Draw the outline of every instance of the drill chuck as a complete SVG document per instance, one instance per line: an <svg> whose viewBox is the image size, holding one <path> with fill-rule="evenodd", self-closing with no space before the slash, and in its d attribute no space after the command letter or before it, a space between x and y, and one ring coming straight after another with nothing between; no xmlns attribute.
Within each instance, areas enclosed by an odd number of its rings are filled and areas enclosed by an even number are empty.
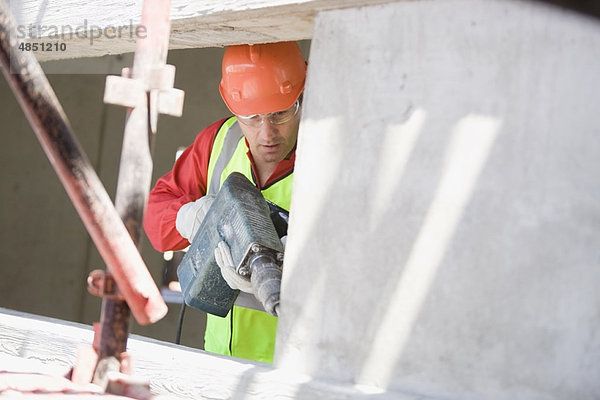
<svg viewBox="0 0 600 400"><path fill-rule="evenodd" d="M278 311L280 299L280 292L282 269L278 262L269 254L263 254L259 253L254 255L250 258L250 279L254 292L255 296L261 303L267 313L274 316L278 316Z"/></svg>

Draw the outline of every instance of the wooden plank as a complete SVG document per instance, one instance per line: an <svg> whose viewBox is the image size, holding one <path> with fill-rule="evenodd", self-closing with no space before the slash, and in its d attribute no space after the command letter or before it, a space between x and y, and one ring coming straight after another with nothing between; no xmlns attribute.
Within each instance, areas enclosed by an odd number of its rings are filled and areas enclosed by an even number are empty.
<svg viewBox="0 0 600 400"><path fill-rule="evenodd" d="M387 392L376 388L368 388L318 380L313 377L294 374L288 371L274 368L267 364L215 355L199 350L130 334L127 351L134 356L135 377L150 379L152 393L192 399L220 399L243 398L247 400L258 399L320 399L345 400L372 399L375 392L377 400L416 400L424 397ZM90 326L0 308L0 357L4 355L36 360L63 373L76 363L77 346L89 346L94 336Z"/></svg>
<svg viewBox="0 0 600 400"><path fill-rule="evenodd" d="M211 0L205 1L173 0L171 9L172 23L170 49L217 47L234 44L311 39L314 17L319 11L340 8L357 7L389 3L395 0L305 0L301 1L279 0L261 0L227 1ZM17 35L37 43L66 44L66 51L56 50L54 45L51 51L35 51L36 57L41 61L60 59L89 57L134 52L136 35L144 35L143 29L138 28L141 14L141 0L93 2L82 2L75 0L22 0L9 2L19 26Z"/></svg>

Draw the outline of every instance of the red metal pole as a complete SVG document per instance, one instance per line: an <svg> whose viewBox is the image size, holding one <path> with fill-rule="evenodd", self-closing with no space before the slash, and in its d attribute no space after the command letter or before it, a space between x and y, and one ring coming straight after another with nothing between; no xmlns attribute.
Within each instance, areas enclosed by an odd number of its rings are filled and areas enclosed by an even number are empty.
<svg viewBox="0 0 600 400"><path fill-rule="evenodd" d="M0 57L3 73L59 178L118 286L121 293L129 305L137 321L143 325L155 322L163 317L168 310L156 286L135 245L97 175L77 141L64 112L35 57L29 52L19 51L15 23L4 0L0 0Z"/></svg>

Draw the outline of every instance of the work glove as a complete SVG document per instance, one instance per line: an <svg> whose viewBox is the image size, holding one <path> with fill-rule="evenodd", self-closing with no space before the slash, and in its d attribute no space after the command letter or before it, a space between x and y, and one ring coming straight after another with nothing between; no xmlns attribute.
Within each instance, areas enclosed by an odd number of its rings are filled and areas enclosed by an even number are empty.
<svg viewBox="0 0 600 400"><path fill-rule="evenodd" d="M221 270L221 273L224 279L231 288L234 289L240 290L247 293L253 293L253 289L251 284L250 279L241 275L236 272L233 261L230 248L225 241L220 241L214 251L216 261Z"/></svg>
<svg viewBox="0 0 600 400"><path fill-rule="evenodd" d="M224 279L232 289L235 289L243 291L247 293L253 293L253 288L250 279L237 273L234 264L230 248L225 241L220 241L214 251L216 261L221 270L221 273ZM287 237L287 235L280 239L285 248Z"/></svg>
<svg viewBox="0 0 600 400"><path fill-rule="evenodd" d="M183 238L187 239L190 243L192 241L196 233L214 200L214 195L206 195L193 202L185 204L181 207L177 213L175 226L177 230Z"/></svg>

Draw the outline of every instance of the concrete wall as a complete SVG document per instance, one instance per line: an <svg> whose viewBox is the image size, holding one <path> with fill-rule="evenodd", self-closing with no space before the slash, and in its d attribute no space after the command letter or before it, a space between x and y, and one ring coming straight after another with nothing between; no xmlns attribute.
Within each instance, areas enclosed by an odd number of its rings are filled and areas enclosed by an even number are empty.
<svg viewBox="0 0 600 400"><path fill-rule="evenodd" d="M600 22L540 2L455 0L403 2L375 7L324 12L317 16L298 149L290 227L285 259L276 365L313 376L442 398L533 399L588 399L600 397L600 385L597 374L600 363L600 198L600 122Z"/></svg>

